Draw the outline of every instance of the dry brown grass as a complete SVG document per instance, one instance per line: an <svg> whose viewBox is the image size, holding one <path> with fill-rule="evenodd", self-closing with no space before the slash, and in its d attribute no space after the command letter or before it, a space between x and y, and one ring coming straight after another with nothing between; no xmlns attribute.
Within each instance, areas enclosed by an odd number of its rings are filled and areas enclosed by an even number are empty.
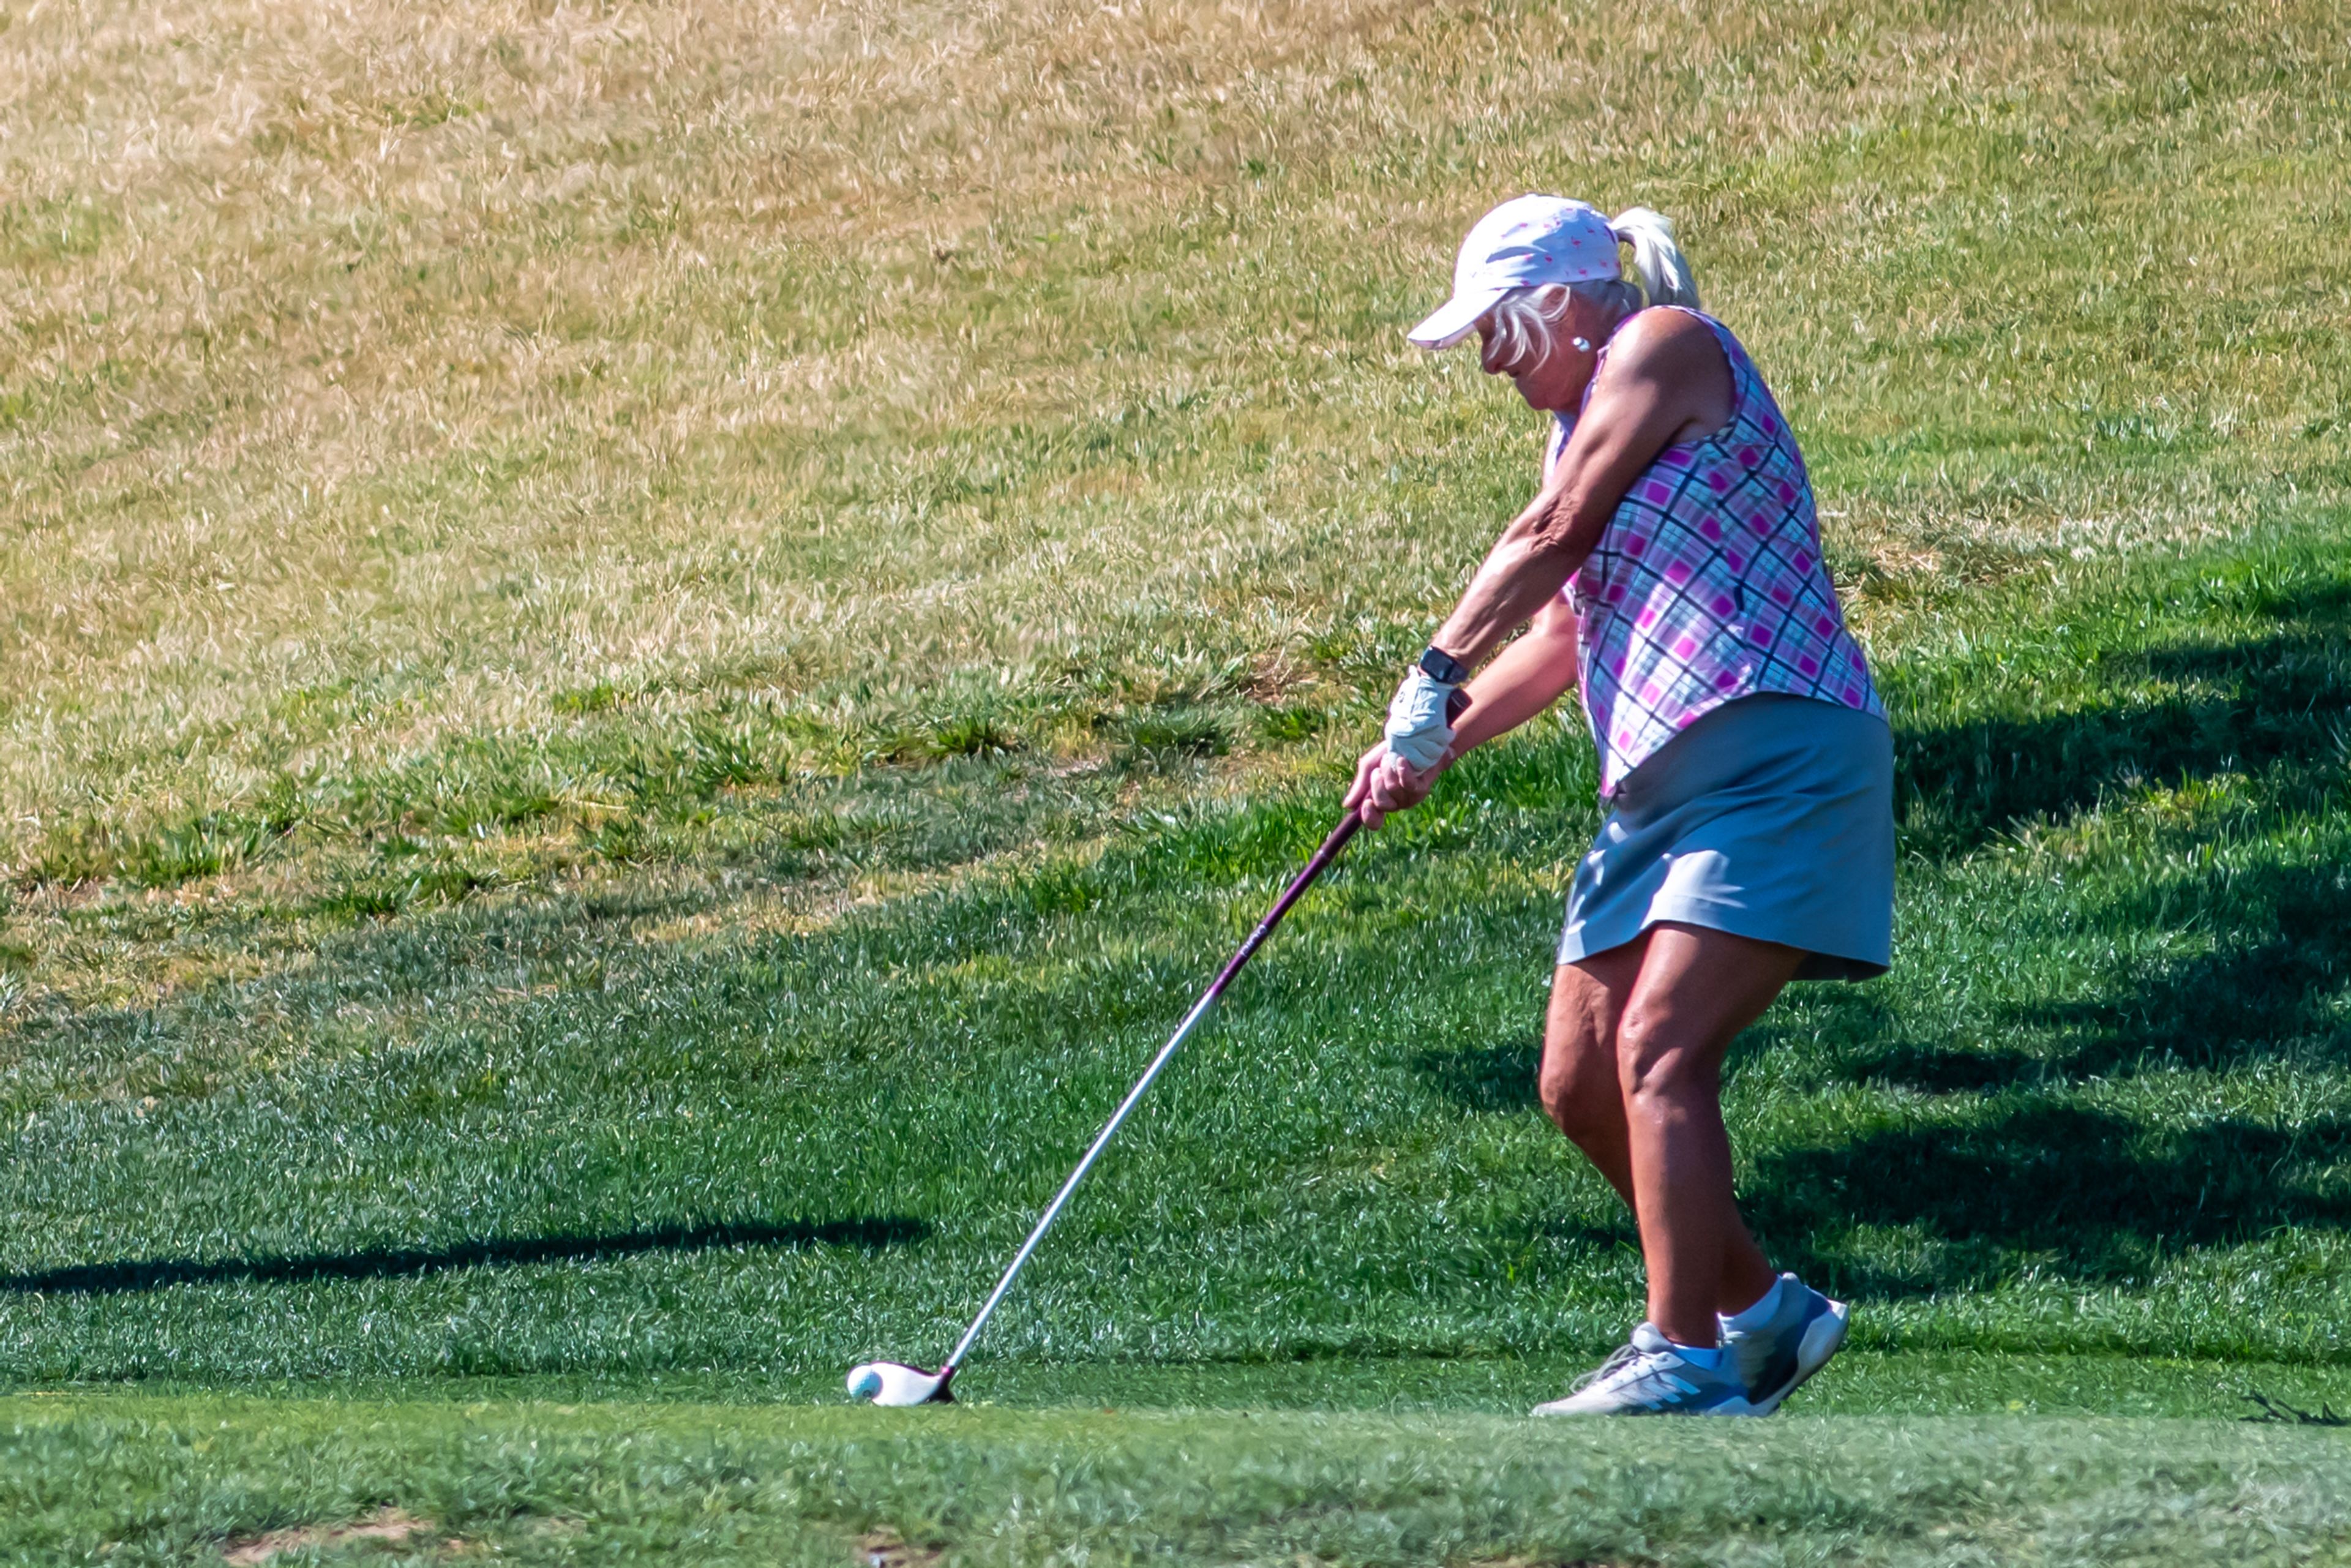
<svg viewBox="0 0 2351 1568"><path fill-rule="evenodd" d="M37 2L0 35L0 797L6 857L31 877L102 873L137 835L278 795L272 821L337 819L364 835L401 821L456 747L502 745L500 768L592 733L664 737L715 705L758 704L771 747L924 706L1082 754L1102 712L1244 700L1279 666L1286 697L1342 706L1442 599L1525 479L1531 432L1466 365L1409 356L1395 333L1437 286L1458 226L1492 196L1547 185L1678 215L1714 303L1751 339L1811 438L1843 560L1888 647L1917 632L1909 604L2043 555L2192 538L2341 496L2346 102L2338 16L2329 5L1680 5L1612 12L1295 4L389 4ZM593 769L558 781L554 819L593 821ZM601 690L626 701L585 717L566 697Z"/></svg>
<svg viewBox="0 0 2351 1568"><path fill-rule="evenodd" d="M224 1543L221 1560L231 1568L256 1568L284 1552L326 1550L360 1542L379 1542L388 1544L406 1543L413 1536L431 1531L430 1524L388 1507L350 1523L287 1528Z"/></svg>

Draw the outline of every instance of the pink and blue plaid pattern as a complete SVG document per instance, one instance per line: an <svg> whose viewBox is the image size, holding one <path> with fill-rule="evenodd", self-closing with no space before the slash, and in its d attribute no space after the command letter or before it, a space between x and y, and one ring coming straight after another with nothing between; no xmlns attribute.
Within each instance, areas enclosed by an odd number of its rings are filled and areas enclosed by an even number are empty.
<svg viewBox="0 0 2351 1568"><path fill-rule="evenodd" d="M1743 349L1722 323L1692 310L1715 331L1733 372L1735 409L1730 423L1703 441L1667 448L1630 487L1594 550L1563 591L1578 614L1583 698L1599 748L1602 798L1612 797L1627 774L1697 718L1731 700L1763 692L1793 694L1885 716L1862 651L1846 629L1832 580L1823 564L1814 501L1801 454L1776 403Z"/></svg>

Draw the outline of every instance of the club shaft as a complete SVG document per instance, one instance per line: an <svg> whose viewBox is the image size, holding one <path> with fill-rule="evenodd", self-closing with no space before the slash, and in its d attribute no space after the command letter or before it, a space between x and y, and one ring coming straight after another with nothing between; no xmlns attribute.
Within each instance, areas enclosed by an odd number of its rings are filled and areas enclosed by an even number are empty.
<svg viewBox="0 0 2351 1568"><path fill-rule="evenodd" d="M940 1371L946 1375L958 1367L996 1309L1080 1183L1170 1060L1302 894L1338 855L1361 825L1361 818L1351 809L1195 1004L1125 1097L1053 1198Z"/></svg>

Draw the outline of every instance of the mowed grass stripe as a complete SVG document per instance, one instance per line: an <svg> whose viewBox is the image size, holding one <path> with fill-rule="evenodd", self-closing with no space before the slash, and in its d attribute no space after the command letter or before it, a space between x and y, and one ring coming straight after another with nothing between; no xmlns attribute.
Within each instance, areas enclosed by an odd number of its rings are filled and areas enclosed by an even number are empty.
<svg viewBox="0 0 2351 1568"><path fill-rule="evenodd" d="M408 1550L495 1551L503 1561L576 1561L583 1552L632 1558L661 1543L703 1562L839 1563L852 1552L960 1563L1025 1563L1078 1551L1095 1562L1719 1562L1823 1558L1870 1563L2335 1563L2351 1518L2351 1452L2337 1434L2192 1422L1925 1419L1571 1426L1459 1416L819 1411L679 1406L555 1406L74 1397L8 1400L0 1441L0 1550L30 1561L97 1554L142 1561L199 1561L228 1544L286 1531L393 1521L411 1531Z"/></svg>

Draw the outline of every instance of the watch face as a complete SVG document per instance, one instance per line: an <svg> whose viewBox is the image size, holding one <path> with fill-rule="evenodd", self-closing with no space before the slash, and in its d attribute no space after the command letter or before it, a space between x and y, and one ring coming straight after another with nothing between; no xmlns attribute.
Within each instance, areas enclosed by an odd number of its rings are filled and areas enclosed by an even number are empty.
<svg viewBox="0 0 2351 1568"><path fill-rule="evenodd" d="M1467 679L1469 672L1459 662L1431 644L1423 653L1417 663L1420 669L1433 679L1449 685L1458 685Z"/></svg>

